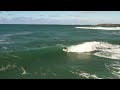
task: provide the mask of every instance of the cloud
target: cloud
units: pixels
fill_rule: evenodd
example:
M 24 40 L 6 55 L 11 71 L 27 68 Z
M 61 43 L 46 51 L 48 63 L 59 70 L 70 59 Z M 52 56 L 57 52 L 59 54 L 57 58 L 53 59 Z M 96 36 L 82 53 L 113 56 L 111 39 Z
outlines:
M 5 14 L 9 15 L 9 14 L 12 16 L 7 17 L 1 14 L 0 20 L 0 24 L 95 24 L 102 23 L 113 22 L 111 21 L 116 22 L 120 22 L 119 20 L 115 21 L 117 20 L 113 20 L 113 18 L 107 17 L 106 18 L 102 16 L 98 17 L 95 17 L 89 16 L 90 14 L 95 13 L 97 12 L 95 11 L 80 11 L 75 13 L 73 12 L 74 13 L 59 14 L 53 13 L 52 15 L 51 13 L 47 15 L 48 14 L 43 15 L 45 14 L 41 15 L 43 14 L 40 15 L 40 14 L 37 16 L 33 16 L 35 17 L 31 16 L 27 17 L 28 16 L 13 16 L 11 15 L 15 15 L 8 12 L 8 13 Z M 0 11 L 0 13 L 4 13 L 2 12 Z M 89 14 L 87 13 L 91 13 Z
M 43 18 L 38 19 L 34 19 L 30 17 L 29 18 L 23 17 L 19 17 L 8 19 L 9 18 L 0 17 L 0 24 L 40 24 L 44 23 L 42 24 L 46 23 L 50 23 L 51 21 L 51 19 Z
M 74 17 L 72 18 L 68 17 L 70 18 L 65 17 L 57 18 L 49 18 L 51 17 L 47 18 L 39 18 L 37 19 L 29 17 L 28 18 L 24 17 L 18 17 L 9 19 L 2 17 L 0 19 L 0 24 L 84 24 L 88 23 L 87 24 L 92 22 L 90 21 L 94 22 L 93 21 L 92 19 L 79 19 Z
M 85 14 L 92 13 L 96 13 L 96 11 L 80 11 L 80 14 Z
M 0 13 L 3 13 L 3 11 L 0 11 Z
M 15 15 L 15 14 L 8 13 L 7 15 L 10 16 Z
M 17 17 L 12 19 L 20 19 L 27 20 L 31 20 L 33 18 L 31 17 Z
M 1 11 L 0 12 L 1 13 L 6 13 L 7 12 L 7 13 L 11 11 Z

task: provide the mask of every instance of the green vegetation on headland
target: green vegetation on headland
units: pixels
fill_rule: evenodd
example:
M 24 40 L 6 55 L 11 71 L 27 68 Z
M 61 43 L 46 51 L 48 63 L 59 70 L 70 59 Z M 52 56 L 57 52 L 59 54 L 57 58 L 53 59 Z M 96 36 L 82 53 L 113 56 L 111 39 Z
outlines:
M 95 26 L 99 26 L 108 27 L 120 27 L 120 24 L 98 24 Z

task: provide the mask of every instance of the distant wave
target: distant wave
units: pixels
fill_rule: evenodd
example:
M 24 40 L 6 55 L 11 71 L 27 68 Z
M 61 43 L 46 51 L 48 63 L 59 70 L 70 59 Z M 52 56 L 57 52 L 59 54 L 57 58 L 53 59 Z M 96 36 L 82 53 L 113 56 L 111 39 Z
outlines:
M 10 44 L 15 42 L 13 42 L 4 40 L 0 40 L 0 44 Z
M 108 30 L 120 30 L 120 27 L 75 27 L 75 28 L 88 29 L 95 29 Z
M 0 41 L 0 44 L 11 44 L 15 42 L 8 41 L 2 40 L 4 41 Z
M 73 45 L 66 48 L 68 49 L 64 50 L 63 48 L 63 51 L 68 52 L 83 53 L 89 52 L 93 52 L 94 50 L 94 55 L 101 57 L 107 58 L 120 60 L 120 45 L 117 45 L 111 44 L 107 42 L 101 42 L 94 41 L 90 42 L 85 42 L 81 44 L 75 45 Z
M 120 30 L 119 32 L 117 31 L 118 32 L 113 31 L 111 32 L 105 32 L 102 34 L 113 35 L 119 36 L 120 34 Z
M 25 35 L 32 34 L 32 32 L 22 32 L 20 33 L 7 34 L 3 36 L 9 36 L 7 37 L 12 36 L 21 35 Z
M 4 40 L 0 40 L 0 42 L 6 41 Z

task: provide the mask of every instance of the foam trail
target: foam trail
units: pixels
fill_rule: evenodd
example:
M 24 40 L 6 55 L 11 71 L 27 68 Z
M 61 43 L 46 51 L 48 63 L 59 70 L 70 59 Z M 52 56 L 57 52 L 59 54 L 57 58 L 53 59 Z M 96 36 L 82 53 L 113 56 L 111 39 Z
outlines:
M 116 63 L 109 64 L 105 64 L 106 67 L 111 73 L 112 74 L 118 78 L 120 78 L 120 63 L 118 62 L 114 62 Z
M 0 71 L 5 71 L 10 68 L 15 68 L 17 66 L 8 64 L 5 68 L 5 66 L 2 66 L 0 69 Z
M 94 74 L 92 75 L 88 73 L 81 73 L 78 75 L 86 78 L 89 78 L 98 79 L 102 79 L 104 78 L 99 78 L 98 76 Z
M 75 28 L 88 29 L 95 29 L 108 30 L 120 30 L 120 27 L 75 27 Z
M 22 67 L 21 66 L 21 70 L 24 72 L 21 74 L 29 74 L 31 73 L 27 73 L 25 69 Z
M 79 77 L 83 77 L 88 79 L 92 78 L 90 79 L 104 79 L 99 77 L 95 74 L 90 74 L 85 72 L 79 71 L 70 71 L 71 73 L 81 76 Z
M 107 42 L 101 42 L 93 41 L 91 42 L 86 42 L 81 44 L 75 45 L 73 45 L 66 48 L 68 49 L 63 49 L 63 51 L 68 52 L 84 53 L 86 52 L 90 53 L 88 52 L 93 52 L 94 50 L 94 54 L 92 54 L 100 57 L 101 57 L 113 59 L 117 59 L 120 60 L 120 45 L 111 44 Z

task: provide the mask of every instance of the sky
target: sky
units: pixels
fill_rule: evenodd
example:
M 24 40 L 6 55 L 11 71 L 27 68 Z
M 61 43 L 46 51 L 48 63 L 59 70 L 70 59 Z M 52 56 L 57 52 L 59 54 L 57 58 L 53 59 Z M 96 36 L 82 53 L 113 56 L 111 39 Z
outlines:
M 120 24 L 120 11 L 0 11 L 0 24 L 57 24 L 74 25 L 92 25 L 107 23 Z

